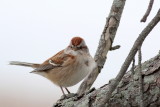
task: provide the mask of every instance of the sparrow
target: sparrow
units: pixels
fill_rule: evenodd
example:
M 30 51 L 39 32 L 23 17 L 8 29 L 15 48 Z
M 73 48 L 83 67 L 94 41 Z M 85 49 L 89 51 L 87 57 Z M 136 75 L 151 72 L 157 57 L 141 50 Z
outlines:
M 34 70 L 30 72 L 33 73 L 43 76 L 52 82 L 56 85 L 60 87 L 63 94 L 64 96 L 65 94 L 63 89 L 64 87 L 69 94 L 71 92 L 66 88 L 76 84 L 86 77 L 89 73 L 93 71 L 93 70 L 97 65 L 96 63 L 90 54 L 89 50 L 83 38 L 79 37 L 73 37 L 70 42 L 69 46 L 59 52 L 50 58 L 45 61 L 41 64 L 33 63 L 22 62 L 16 61 L 12 61 L 11 60 L 10 65 L 17 65 L 21 66 L 32 67 Z

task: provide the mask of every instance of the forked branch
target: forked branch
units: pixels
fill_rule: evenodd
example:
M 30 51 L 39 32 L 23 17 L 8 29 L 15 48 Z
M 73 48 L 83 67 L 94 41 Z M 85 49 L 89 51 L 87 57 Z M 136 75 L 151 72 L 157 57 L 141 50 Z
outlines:
M 120 70 L 114 81 L 110 84 L 109 89 L 110 90 L 106 90 L 106 93 L 105 98 L 101 98 L 102 100 L 98 102 L 102 103 L 99 105 L 103 107 L 109 100 L 111 96 L 113 91 L 114 91 L 124 75 L 128 68 L 131 62 L 134 58 L 136 53 L 137 53 L 138 49 L 142 44 L 145 39 L 152 30 L 157 24 L 160 20 L 160 9 L 159 9 L 156 15 L 151 21 L 144 29 L 140 34 L 138 38 L 136 40 L 127 57 Z

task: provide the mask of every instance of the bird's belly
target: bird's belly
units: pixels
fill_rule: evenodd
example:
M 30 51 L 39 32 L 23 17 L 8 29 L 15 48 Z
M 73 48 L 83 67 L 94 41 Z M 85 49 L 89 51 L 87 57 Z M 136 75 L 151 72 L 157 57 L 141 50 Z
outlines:
M 83 79 L 89 74 L 90 70 L 89 71 L 88 67 L 84 67 L 83 69 L 75 71 L 74 73 L 67 77 L 66 75 L 66 77 L 63 81 L 62 83 L 61 81 L 61 86 L 65 87 L 69 87 L 74 85 L 81 81 Z
M 63 67 L 63 69 L 60 68 L 56 70 L 54 68 L 54 71 L 49 72 L 50 74 L 46 77 L 50 80 L 55 84 L 59 86 L 65 87 L 69 87 L 72 86 L 76 84 L 86 77 L 95 67 L 95 65 L 96 65 L 94 61 L 89 61 L 88 65 L 87 66 L 84 62 L 82 63 L 75 63 L 74 65 L 70 65 L 70 67 Z
M 69 70 L 67 71 L 62 69 L 59 71 L 60 70 L 56 71 L 54 69 L 53 73 L 52 71 L 49 73 L 52 73 L 48 75 L 47 78 L 53 82 L 55 84 L 59 86 L 65 87 L 69 87 L 74 85 L 81 81 L 81 80 L 87 76 L 90 71 L 87 67 L 82 67 L 84 68 L 80 70 L 78 69 L 79 67 L 76 68 L 71 70 Z

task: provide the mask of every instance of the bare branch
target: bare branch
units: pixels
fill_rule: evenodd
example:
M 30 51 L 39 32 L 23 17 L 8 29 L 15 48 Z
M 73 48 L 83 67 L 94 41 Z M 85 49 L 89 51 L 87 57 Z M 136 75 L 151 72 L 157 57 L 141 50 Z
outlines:
M 142 64 L 141 63 L 142 59 L 141 46 L 140 46 L 138 50 L 138 64 L 139 70 L 138 74 L 139 78 L 139 87 L 140 101 L 140 107 L 144 107 L 143 96 L 143 84 L 142 73 L 141 75 L 142 71 Z
M 141 22 L 146 22 L 147 18 L 149 15 L 151 11 L 154 1 L 155 0 L 150 0 L 148 7 L 146 12 L 141 20 Z
M 132 65 L 131 72 L 132 74 L 131 75 L 133 79 L 134 75 L 135 71 L 134 73 L 135 65 L 135 58 L 134 57 L 132 61 Z
M 159 9 L 156 15 L 151 21 L 144 29 L 136 40 L 127 57 L 120 70 L 114 81 L 109 85 L 109 90 L 107 91 L 106 92 L 105 98 L 101 98 L 101 101 L 98 102 L 100 102 L 102 107 L 108 102 L 111 96 L 113 91 L 114 91 L 124 75 L 128 68 L 130 64 L 138 50 L 138 47 L 142 45 L 143 42 L 148 35 L 157 24 L 160 20 L 160 9 Z
M 106 61 L 106 56 L 109 50 L 111 49 L 112 45 L 113 42 L 119 25 L 121 17 L 121 13 L 122 14 L 125 3 L 126 0 L 114 0 L 111 8 L 110 13 L 106 21 L 106 25 L 105 26 L 99 42 L 99 46 L 98 47 L 94 58 L 97 63 L 97 65 L 98 67 L 92 71 L 92 72 L 82 83 L 79 88 L 77 93 L 80 95 L 81 95 L 90 89 L 90 88 L 96 79 L 98 75 L 103 67 Z
M 120 48 L 120 45 L 115 45 L 117 46 L 112 46 L 110 49 L 110 51 L 116 50 Z

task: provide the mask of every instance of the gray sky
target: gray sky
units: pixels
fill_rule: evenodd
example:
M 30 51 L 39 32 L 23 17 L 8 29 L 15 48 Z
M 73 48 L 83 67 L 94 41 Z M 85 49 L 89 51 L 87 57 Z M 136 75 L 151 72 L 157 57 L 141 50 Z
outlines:
M 23 61 L 30 62 L 41 63 L 58 52 L 63 49 L 68 45 L 71 38 L 75 36 L 80 36 L 84 38 L 90 50 L 91 55 L 94 56 L 96 49 L 98 45 L 99 39 L 105 23 L 106 17 L 108 15 L 112 1 L 113 0 L 24 0 L 0 0 L 0 50 L 1 48 L 0 61 L 0 106 L 5 107 L 27 107 L 50 107 L 62 95 L 61 90 L 49 81 L 41 76 L 28 73 L 33 69 L 23 67 L 13 66 L 9 66 L 8 63 L 10 61 Z M 110 52 L 107 57 L 107 61 L 101 73 L 96 81 L 93 86 L 97 88 L 109 82 L 108 80 L 115 77 L 135 40 L 138 36 L 142 30 L 153 17 L 156 13 L 160 5 L 160 1 L 155 1 L 153 8 L 149 17 L 146 23 L 140 23 L 140 19 L 144 14 L 148 5 L 148 0 L 128 0 L 126 4 L 120 25 L 113 45 L 121 45 L 121 48 L 118 50 Z M 154 30 L 150 33 L 144 44 L 142 48 L 143 56 L 143 61 L 147 60 L 157 54 L 159 50 L 160 30 L 159 31 L 160 25 L 159 23 Z M 76 92 L 80 84 L 78 84 L 68 89 L 72 92 Z

